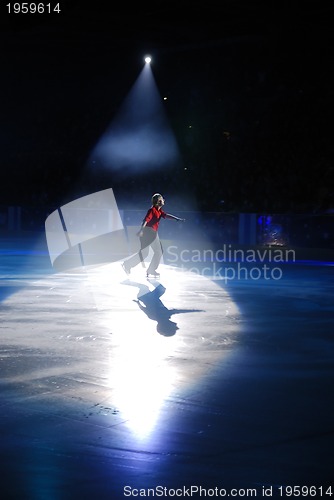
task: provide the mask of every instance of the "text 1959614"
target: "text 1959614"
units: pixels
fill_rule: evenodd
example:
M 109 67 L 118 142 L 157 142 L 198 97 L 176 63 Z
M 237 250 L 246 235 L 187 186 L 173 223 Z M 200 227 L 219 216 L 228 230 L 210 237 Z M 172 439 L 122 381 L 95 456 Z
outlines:
M 61 11 L 60 3 L 46 3 L 38 2 L 40 3 L 28 2 L 11 2 L 6 5 L 9 14 L 50 14 L 54 13 L 59 15 Z

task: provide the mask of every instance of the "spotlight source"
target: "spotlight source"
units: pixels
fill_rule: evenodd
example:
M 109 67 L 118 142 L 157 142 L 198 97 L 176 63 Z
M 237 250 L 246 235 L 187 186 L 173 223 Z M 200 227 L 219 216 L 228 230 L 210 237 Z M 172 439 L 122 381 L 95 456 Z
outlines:
M 151 57 L 149 56 L 145 56 L 145 60 L 144 58 L 146 64 L 150 64 L 151 62 Z

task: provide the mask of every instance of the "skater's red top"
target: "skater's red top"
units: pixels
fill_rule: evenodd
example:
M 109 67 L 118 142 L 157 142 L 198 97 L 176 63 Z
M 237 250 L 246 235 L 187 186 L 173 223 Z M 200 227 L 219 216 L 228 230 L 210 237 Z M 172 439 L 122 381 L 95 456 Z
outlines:
M 156 231 L 158 230 L 159 224 L 161 218 L 166 218 L 167 214 L 161 209 L 157 209 L 154 205 L 147 212 L 147 213 L 143 221 L 144 223 L 146 220 L 146 226 L 151 228 Z

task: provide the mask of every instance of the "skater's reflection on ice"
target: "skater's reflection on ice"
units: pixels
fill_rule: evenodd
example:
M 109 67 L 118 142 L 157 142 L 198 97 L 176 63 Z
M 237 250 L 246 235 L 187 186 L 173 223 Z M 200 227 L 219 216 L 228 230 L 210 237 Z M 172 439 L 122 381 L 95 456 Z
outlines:
M 193 312 L 202 312 L 202 310 L 196 309 L 169 309 L 162 303 L 161 296 L 165 293 L 166 289 L 162 284 L 155 280 L 151 280 L 151 282 L 155 288 L 152 291 L 147 285 L 128 280 L 124 284 L 138 287 L 139 289 L 136 302 L 141 310 L 146 314 L 149 319 L 157 322 L 156 328 L 158 333 L 167 337 L 175 335 L 175 334 L 178 329 L 177 323 L 171 320 L 172 316 L 177 314 Z

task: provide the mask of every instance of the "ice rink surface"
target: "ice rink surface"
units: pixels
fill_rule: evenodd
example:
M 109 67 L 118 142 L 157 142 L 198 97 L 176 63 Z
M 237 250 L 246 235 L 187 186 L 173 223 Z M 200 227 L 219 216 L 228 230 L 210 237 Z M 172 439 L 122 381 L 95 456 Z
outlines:
M 334 377 L 334 267 L 323 262 L 286 264 L 280 280 L 218 280 L 162 263 L 160 280 L 147 281 L 144 269 L 139 266 L 127 277 L 118 262 L 59 272 L 53 270 L 43 243 L 36 244 L 17 239 L 2 241 L 1 270 L 1 401 L 1 490 L 4 499 L 40 500 L 147 497 L 255 496 L 287 497 L 290 485 L 329 499 L 334 492 L 333 469 L 334 417 L 333 385 Z

